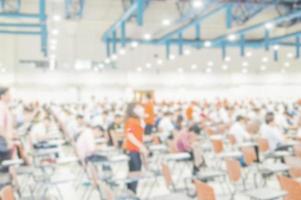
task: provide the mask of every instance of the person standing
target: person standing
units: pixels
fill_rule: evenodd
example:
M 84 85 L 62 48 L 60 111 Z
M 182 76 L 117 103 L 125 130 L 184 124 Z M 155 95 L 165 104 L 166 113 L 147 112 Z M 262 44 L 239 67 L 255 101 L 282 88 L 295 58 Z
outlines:
M 5 87 L 0 87 L 0 149 L 1 153 L 0 157 L 1 161 L 6 160 L 4 159 L 9 159 L 12 157 L 13 143 L 13 137 L 14 133 L 13 128 L 13 120 L 11 112 L 9 108 L 9 104 L 11 100 L 11 98 L 10 89 Z
M 145 134 L 148 135 L 152 134 L 154 125 L 155 123 L 154 103 L 153 102 L 152 95 L 148 93 L 147 95 L 146 93 L 146 100 L 144 104 L 145 118 L 145 125 L 146 123 L 145 130 Z
M 125 138 L 124 147 L 129 157 L 129 171 L 132 172 L 137 172 L 141 171 L 142 167 L 142 156 L 146 156 L 148 155 L 148 151 L 147 149 L 143 143 L 144 133 L 143 121 L 144 117 L 144 111 L 143 107 L 136 103 L 129 103 L 126 110 L 125 121 Z M 136 193 L 138 184 L 137 180 L 128 184 L 128 189 Z

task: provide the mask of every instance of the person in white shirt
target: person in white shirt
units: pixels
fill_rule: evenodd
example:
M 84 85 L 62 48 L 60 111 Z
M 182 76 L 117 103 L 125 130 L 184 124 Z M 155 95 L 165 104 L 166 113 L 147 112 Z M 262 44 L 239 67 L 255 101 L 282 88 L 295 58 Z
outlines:
M 275 122 L 275 118 L 274 113 L 270 112 L 266 114 L 265 124 L 262 125 L 260 132 L 263 138 L 267 139 L 268 140 L 269 148 L 270 151 L 274 151 L 285 143 L 285 141 L 284 137 L 281 132 L 281 129 L 278 128 Z
M 239 144 L 244 142 L 250 139 L 250 135 L 246 130 L 245 126 L 246 124 L 246 120 L 243 116 L 239 115 L 238 117 L 237 115 L 236 121 L 231 127 L 229 131 L 229 135 L 230 134 L 234 135 L 236 142 L 237 143 Z
M 167 112 L 165 112 L 163 116 L 158 125 L 159 132 L 161 133 L 160 135 L 162 140 L 166 139 L 167 138 L 172 134 L 175 129 L 175 127 L 173 123 L 172 124 L 172 120 L 171 113 Z

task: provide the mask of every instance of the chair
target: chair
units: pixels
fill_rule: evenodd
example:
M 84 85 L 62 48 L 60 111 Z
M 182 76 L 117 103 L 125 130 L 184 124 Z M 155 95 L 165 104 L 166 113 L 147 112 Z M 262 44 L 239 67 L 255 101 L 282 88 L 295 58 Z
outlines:
M 13 190 L 11 186 L 5 186 L 0 192 L 0 199 L 3 200 L 15 200 L 14 194 Z
M 285 162 L 289 167 L 289 172 L 291 177 L 293 178 L 297 178 L 301 177 L 301 159 L 298 157 L 293 157 L 289 156 L 291 157 L 287 157 L 285 158 Z
M 215 140 L 211 140 L 213 147 L 214 152 L 217 154 L 222 153 L 224 149 L 223 141 L 219 139 L 213 139 Z
M 264 138 L 259 138 L 257 141 L 259 147 L 259 151 L 262 153 L 267 153 L 269 151 L 269 147 L 268 140 Z
M 237 187 L 235 187 L 235 183 L 236 185 L 241 181 L 242 181 L 243 187 L 243 191 L 247 190 L 246 189 L 245 184 L 245 180 L 241 175 L 241 169 L 239 161 L 232 159 L 227 159 L 226 162 L 227 174 L 228 172 L 229 179 L 233 184 L 234 182 L 234 190 L 231 195 L 233 199 L 237 191 Z M 261 200 L 269 200 L 276 199 L 280 197 L 284 196 L 285 193 L 282 191 L 272 189 L 268 188 L 261 188 L 257 189 L 254 189 L 244 192 L 244 194 L 252 199 Z
M 215 194 L 213 188 L 210 186 L 200 181 L 196 180 L 194 182 L 195 184 L 197 196 L 197 200 L 216 200 Z
M 287 197 L 286 195 L 285 200 L 301 200 L 301 184 L 294 180 L 284 176 L 278 176 L 278 180 L 282 189 L 287 192 Z
M 299 143 L 298 145 L 294 145 L 293 149 L 294 151 L 295 156 L 301 158 L 301 146 Z
M 244 160 L 246 165 L 249 166 L 253 164 L 254 164 L 254 163 L 257 159 L 256 153 L 253 147 L 243 147 L 241 150 L 243 154 Z

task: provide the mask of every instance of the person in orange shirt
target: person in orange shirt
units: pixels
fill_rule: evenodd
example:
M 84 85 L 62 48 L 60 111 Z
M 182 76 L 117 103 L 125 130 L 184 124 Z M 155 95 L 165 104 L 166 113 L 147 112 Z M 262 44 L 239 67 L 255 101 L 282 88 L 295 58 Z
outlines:
M 152 134 L 153 129 L 155 122 L 154 105 L 152 98 L 152 95 L 148 93 L 147 95 L 146 93 L 146 99 L 144 104 L 145 118 L 145 125 L 146 123 L 145 130 L 145 134 L 148 135 Z
M 188 121 L 192 121 L 193 117 L 193 105 L 194 107 L 193 101 L 188 107 L 186 110 L 186 118 Z
M 148 155 L 148 151 L 144 144 L 143 145 L 144 131 L 144 127 L 143 123 L 144 115 L 144 110 L 142 106 L 136 103 L 130 103 L 127 107 L 125 121 L 125 138 L 124 147 L 129 157 L 129 171 L 132 172 L 137 172 L 141 171 L 142 165 L 142 156 L 146 156 Z M 138 182 L 136 181 L 132 182 L 127 185 L 128 189 L 136 193 Z

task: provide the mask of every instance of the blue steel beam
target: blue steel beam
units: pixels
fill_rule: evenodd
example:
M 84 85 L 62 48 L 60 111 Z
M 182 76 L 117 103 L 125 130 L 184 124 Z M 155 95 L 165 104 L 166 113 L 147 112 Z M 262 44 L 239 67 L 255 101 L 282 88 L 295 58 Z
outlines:
M 286 21 L 297 18 L 301 16 L 301 11 L 299 10 L 292 13 L 290 13 L 284 16 L 277 17 L 268 21 L 269 23 L 273 23 L 275 25 L 279 24 Z M 242 29 L 231 33 L 237 35 L 246 34 L 253 31 L 261 28 L 265 28 L 266 22 L 261 22 L 263 23 L 256 24 L 252 26 L 245 28 Z M 227 40 L 228 34 L 225 35 L 221 36 L 216 39 L 212 40 L 212 43 L 217 44 L 215 43 L 220 43 Z
M 199 24 L 206 19 L 212 16 L 218 12 L 222 10 L 227 7 L 225 5 L 221 5 L 219 6 L 210 12 L 199 17 L 188 24 L 172 32 L 168 33 L 159 39 L 160 41 L 164 43 L 165 40 L 171 39 L 171 38 L 176 36 L 180 33 L 182 33 L 188 30 L 193 27 L 197 24 Z
M 294 38 L 298 35 L 300 35 L 300 31 L 296 32 L 295 32 L 284 35 L 271 38 L 269 44 L 272 45 L 270 46 L 279 44 L 288 39 Z M 245 40 L 245 47 L 252 48 L 263 48 L 265 45 L 265 41 L 266 40 L 263 39 L 259 40 Z M 162 42 L 159 40 L 154 40 L 150 41 L 133 39 L 127 39 L 124 41 L 128 44 L 129 44 L 134 41 L 144 45 L 162 45 Z M 199 45 L 199 41 L 194 39 L 192 40 L 183 39 L 182 41 L 184 45 L 186 45 L 196 47 Z M 178 45 L 180 41 L 177 39 L 169 39 L 171 40 L 166 40 L 164 44 L 166 45 L 167 43 L 170 45 Z M 241 47 L 241 43 L 238 39 L 238 41 L 232 42 L 227 43 L 227 47 Z M 224 43 L 218 42 L 220 43 L 212 43 L 212 48 L 222 48 L 223 44 Z M 121 39 L 117 38 L 116 38 L 115 42 L 117 43 L 121 43 Z M 108 43 L 113 41 L 112 37 L 107 39 Z M 205 47 L 204 42 L 205 44 L 204 39 L 201 43 L 201 47 Z M 291 43 L 289 43 L 289 46 L 296 46 L 295 42 Z
M 39 3 L 39 17 L 41 28 L 41 50 L 44 54 L 44 56 L 47 56 L 48 52 L 47 49 L 48 51 L 47 45 L 48 47 L 48 37 L 47 24 L 46 19 L 47 21 L 46 8 L 46 0 L 40 0 Z
M 296 35 L 296 58 L 300 58 L 300 54 L 301 40 L 301 34 L 297 34 L 299 35 Z
M 104 41 L 112 34 L 115 29 L 115 31 L 118 29 L 122 26 L 122 23 L 126 23 L 130 18 L 138 12 L 137 20 L 138 24 L 144 24 L 142 23 L 144 22 L 141 23 L 141 20 L 144 21 L 143 20 L 143 18 L 141 19 L 141 17 L 140 15 L 143 15 L 144 6 L 143 4 L 142 9 L 142 14 L 141 11 L 141 2 L 144 4 L 145 2 L 145 0 L 135 0 L 135 1 L 123 15 L 120 19 L 107 30 L 103 35 L 102 40 Z
M 41 31 L 16 31 L 4 30 L 0 30 L 0 34 L 11 35 L 30 35 L 28 36 L 32 35 L 34 36 L 36 35 L 40 35 L 41 33 Z
M 39 14 L 29 13 L 0 13 L 0 17 L 9 18 L 30 18 L 39 19 Z
M 36 23 L 0 23 L 0 27 L 10 27 L 25 28 L 40 28 L 40 24 Z
M 233 8 L 233 4 L 231 3 L 227 5 L 226 12 L 226 25 L 227 29 L 231 29 L 232 27 L 233 13 L 232 15 Z

